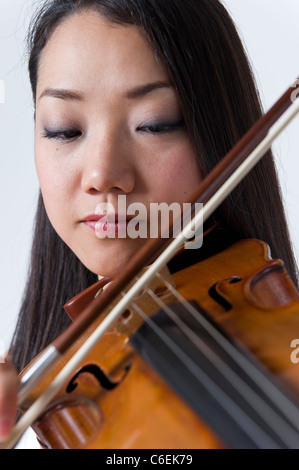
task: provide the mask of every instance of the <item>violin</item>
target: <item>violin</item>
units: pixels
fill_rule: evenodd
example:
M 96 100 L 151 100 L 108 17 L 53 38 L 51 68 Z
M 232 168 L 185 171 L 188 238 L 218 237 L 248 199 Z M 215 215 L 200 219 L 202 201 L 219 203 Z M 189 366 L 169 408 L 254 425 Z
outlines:
M 162 237 L 148 242 L 119 278 L 110 283 L 108 279 L 101 280 L 65 305 L 65 309 L 74 321 L 67 331 L 36 358 L 20 375 L 19 407 L 23 415 L 8 442 L 0 447 L 13 446 L 26 427 L 32 426 L 44 448 L 103 448 L 107 449 L 136 448 L 299 448 L 299 432 L 298 381 L 296 367 L 290 359 L 290 344 L 299 326 L 299 294 L 286 272 L 282 260 L 271 260 L 267 244 L 255 239 L 238 241 L 211 256 L 172 272 L 169 268 L 171 260 L 182 255 L 182 241 L 178 236 L 173 242 Z M 195 214 L 189 226 L 184 228 L 184 241 L 189 240 L 193 225 L 201 219 L 205 222 L 229 193 L 266 152 L 275 138 L 299 111 L 299 99 L 293 99 L 297 81 L 257 123 L 205 179 L 192 199 L 203 203 L 202 211 Z
M 290 360 L 290 344 L 295 331 L 299 331 L 299 294 L 286 274 L 281 261 L 268 259 L 268 246 L 257 240 L 243 240 L 207 259 L 177 272 L 172 276 L 167 272 L 161 274 L 161 280 L 150 285 L 144 294 L 138 297 L 87 356 L 72 378 L 61 388 L 53 401 L 33 427 L 43 445 L 48 448 L 103 448 L 107 449 L 134 448 L 221 448 L 227 446 L 238 448 L 298 446 L 298 430 L 293 430 L 294 422 L 298 425 L 299 411 L 291 413 L 292 424 L 288 415 L 280 416 L 287 396 L 277 388 L 267 376 L 266 368 L 295 392 L 299 385 L 296 367 Z M 77 305 L 92 293 L 88 290 L 65 306 L 71 316 L 78 314 Z M 49 386 L 49 376 L 33 392 L 23 405 L 24 409 Z M 257 359 L 262 362 L 265 371 L 254 365 L 255 380 L 247 371 Z M 283 396 L 272 401 L 268 396 L 272 391 Z M 251 352 L 252 356 L 244 353 L 238 343 Z M 99 290 L 101 281 L 91 288 L 94 292 Z M 285 404 L 286 410 L 295 405 Z M 144 321 L 144 316 L 148 316 L 151 321 Z M 243 368 L 242 361 L 249 364 Z

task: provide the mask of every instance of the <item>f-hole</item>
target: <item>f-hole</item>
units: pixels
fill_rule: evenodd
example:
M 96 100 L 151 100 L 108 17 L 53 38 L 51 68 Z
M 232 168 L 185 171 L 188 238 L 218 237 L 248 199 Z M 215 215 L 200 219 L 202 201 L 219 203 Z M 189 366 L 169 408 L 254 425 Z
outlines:
M 226 300 L 217 290 L 217 287 L 218 283 L 215 283 L 214 285 L 210 287 L 209 292 L 210 297 L 212 298 L 228 312 L 232 307 L 231 303 Z M 229 284 L 234 284 L 239 282 L 243 279 L 242 278 L 235 276 L 228 280 Z
M 104 389 L 110 391 L 117 387 L 123 380 L 127 374 L 131 367 L 131 364 L 128 364 L 125 368 L 124 374 L 120 381 L 116 382 L 111 381 L 107 375 L 101 370 L 101 368 L 96 365 L 91 364 L 83 367 L 79 370 L 71 380 L 68 385 L 66 389 L 66 393 L 71 393 L 77 388 L 78 384 L 76 381 L 79 376 L 84 373 L 89 373 L 93 375 Z

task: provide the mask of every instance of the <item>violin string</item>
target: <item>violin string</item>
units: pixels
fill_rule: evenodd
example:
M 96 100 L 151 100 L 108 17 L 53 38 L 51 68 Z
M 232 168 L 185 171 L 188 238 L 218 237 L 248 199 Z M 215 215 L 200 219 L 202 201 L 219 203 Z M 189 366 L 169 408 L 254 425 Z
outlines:
M 146 315 L 133 301 L 132 306 L 136 311 L 147 323 L 150 328 L 155 332 L 174 354 L 203 386 L 207 389 L 209 394 L 228 411 L 243 430 L 256 445 L 260 447 L 262 442 L 263 444 L 271 448 L 278 448 L 277 444 L 253 421 L 251 417 L 240 408 L 215 382 L 178 346 L 169 336 Z M 150 341 L 143 338 L 143 341 Z
M 147 289 L 148 294 L 152 297 L 163 310 L 177 325 L 204 356 L 219 370 L 220 374 L 225 377 L 229 376 L 237 391 L 242 391 L 243 397 L 247 397 L 247 401 L 253 408 L 258 409 L 259 413 L 272 429 L 276 429 L 277 434 L 279 434 L 282 441 L 285 441 L 285 436 L 294 434 L 294 444 L 298 444 L 298 436 L 290 426 L 275 412 L 241 379 L 235 373 L 230 367 L 226 364 L 203 342 L 194 333 L 177 315 L 173 310 L 157 297 L 151 289 Z M 158 326 L 148 319 L 147 315 L 133 302 L 132 305 L 142 317 L 157 333 Z M 189 312 L 194 316 L 194 312 L 189 310 L 193 308 L 191 304 L 182 298 L 183 302 Z M 184 352 L 175 345 L 177 356 L 183 361 Z M 163 341 L 171 341 L 160 328 L 160 338 L 163 334 Z M 167 281 L 164 281 L 165 285 L 173 292 L 173 290 L 179 295 Z M 197 317 L 201 315 L 194 309 Z M 188 361 L 184 364 L 188 366 L 189 357 L 187 355 Z M 235 353 L 241 354 L 236 349 Z
M 204 354 L 223 376 L 230 379 L 235 388 L 247 401 L 269 425 L 272 429 L 276 429 L 277 435 L 278 433 L 283 441 L 287 432 L 294 434 L 295 442 L 298 443 L 298 434 L 275 412 L 269 407 L 267 403 L 234 372 L 215 352 L 200 339 L 188 325 L 186 325 L 176 313 L 166 305 L 149 288 L 148 292 L 149 294 L 177 325 L 185 334 L 188 338 L 197 348 L 202 354 Z M 183 304 L 190 313 L 191 304 L 185 300 Z M 241 354 L 237 351 L 236 349 L 236 354 Z
M 207 321 L 203 315 L 190 304 L 168 281 L 164 279 L 160 273 L 157 273 L 157 277 L 161 280 L 171 293 L 177 298 L 179 302 L 185 305 L 189 312 L 193 317 L 222 347 L 225 351 L 247 374 L 260 389 L 270 398 L 277 408 L 281 410 L 289 421 L 293 424 L 296 429 L 299 430 L 299 410 L 278 387 L 277 387 L 248 359 L 221 334 L 211 323 Z

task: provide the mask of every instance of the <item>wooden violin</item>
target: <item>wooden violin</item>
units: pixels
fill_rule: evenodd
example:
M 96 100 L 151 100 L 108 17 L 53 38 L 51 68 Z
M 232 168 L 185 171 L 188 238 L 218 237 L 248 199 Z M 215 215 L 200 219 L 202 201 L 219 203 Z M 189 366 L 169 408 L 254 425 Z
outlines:
M 67 381 L 33 427 L 43 445 L 49 448 L 102 448 L 106 449 L 139 448 L 163 449 L 168 448 L 254 448 L 299 447 L 299 408 L 294 405 L 299 386 L 297 367 L 290 361 L 290 344 L 299 328 L 299 294 L 286 274 L 281 261 L 269 259 L 267 246 L 262 242 L 252 239 L 238 242 L 220 253 L 177 272 L 171 276 L 167 270 L 127 309 L 86 357 L 72 378 Z M 70 315 L 76 317 L 78 305 L 101 288 L 101 281 L 65 306 Z M 22 405 L 25 410 L 49 385 L 52 376 L 47 376 Z M 64 363 L 60 363 L 54 370 L 55 376 Z M 289 397 L 291 389 L 294 397 Z M 273 374 L 274 380 L 267 371 Z
M 64 306 L 74 321 L 69 329 L 35 359 L 21 374 L 19 403 L 23 416 L 17 425 L 10 440 L 1 447 L 13 446 L 26 427 L 32 425 L 44 447 L 55 448 L 299 448 L 299 410 L 297 402 L 298 383 L 296 367 L 290 360 L 290 343 L 299 330 L 299 295 L 279 260 L 271 260 L 266 243 L 254 239 L 239 241 L 207 258 L 170 273 L 169 264 L 183 243 L 180 239 L 169 241 L 162 238 L 148 242 L 122 275 L 107 286 L 108 279 L 101 281 Z M 202 182 L 192 201 L 203 202 L 202 212 L 195 215 L 190 226 L 184 229 L 184 241 L 188 240 L 192 225 L 198 217 L 206 221 L 215 209 L 268 149 L 273 140 L 299 110 L 298 99 L 293 100 L 294 84 Z

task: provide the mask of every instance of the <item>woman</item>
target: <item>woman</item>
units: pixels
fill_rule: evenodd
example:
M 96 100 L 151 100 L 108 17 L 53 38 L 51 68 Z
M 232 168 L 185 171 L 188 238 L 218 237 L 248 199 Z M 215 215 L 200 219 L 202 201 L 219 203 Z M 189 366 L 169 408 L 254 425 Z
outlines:
M 152 203 L 183 204 L 192 194 L 201 180 L 261 116 L 261 108 L 250 69 L 242 45 L 229 16 L 217 0 L 85 0 L 54 0 L 44 2 L 33 24 L 29 39 L 29 69 L 35 107 L 35 160 L 41 188 L 32 253 L 30 274 L 11 350 L 11 356 L 16 369 L 20 370 L 67 327 L 70 320 L 60 311 L 65 302 L 103 276 L 114 278 L 146 239 L 142 238 L 102 237 L 105 228 L 100 220 L 102 204 L 109 204 L 118 214 L 119 220 L 110 222 L 114 231 L 122 229 L 117 198 L 125 195 L 125 204 L 138 203 L 149 209 Z M 216 230 L 217 250 L 238 238 L 253 237 L 266 241 L 271 249 L 272 256 L 282 258 L 291 277 L 296 281 L 296 270 L 291 249 L 271 151 L 220 207 L 215 217 L 222 225 Z M 6 436 L 14 421 L 16 399 L 15 372 L 7 362 L 1 369 L 0 384 L 2 388 L 0 408 L 3 418 L 0 430 L 2 438 Z M 209 255 L 204 243 L 202 256 Z M 127 228 L 129 221 L 127 217 L 124 223 Z

